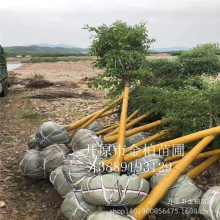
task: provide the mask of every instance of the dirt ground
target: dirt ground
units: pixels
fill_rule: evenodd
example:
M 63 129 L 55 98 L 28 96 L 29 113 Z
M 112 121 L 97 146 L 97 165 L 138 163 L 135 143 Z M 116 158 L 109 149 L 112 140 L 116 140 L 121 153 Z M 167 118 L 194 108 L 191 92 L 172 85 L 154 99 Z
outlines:
M 87 83 L 100 71 L 93 69 L 90 61 L 80 61 L 78 62 L 70 62 L 25 64 L 14 71 L 12 75 L 13 85 L 9 89 L 9 93 L 7 97 L 0 99 L 0 121 L 1 125 L 0 136 L 0 197 L 0 204 L 0 220 L 13 220 L 17 219 L 26 220 L 38 219 L 43 220 L 60 220 L 64 219 L 61 213 L 60 207 L 63 200 L 60 197 L 48 180 L 42 181 L 34 181 L 24 176 L 19 167 L 19 163 L 23 154 L 28 150 L 27 143 L 28 137 L 35 132 L 38 126 L 44 122 L 51 120 L 61 125 L 67 125 L 89 114 L 102 108 L 106 102 L 104 99 L 105 92 L 101 91 L 95 91 L 87 87 Z M 216 171 L 220 164 L 215 164 L 207 171 L 196 180 L 200 188 L 205 191 L 210 186 L 220 184 L 220 179 Z M 102 124 L 106 125 L 115 123 L 117 120 L 116 116 L 110 116 L 101 120 Z M 41 79 L 43 74 L 43 80 L 48 80 L 49 84 L 45 83 L 46 87 L 42 86 L 36 88 L 36 80 Z M 170 217 L 162 217 L 150 216 L 149 219 L 173 219 Z M 188 216 L 186 219 L 194 220 L 203 218 Z
M 38 126 L 44 122 L 49 121 L 54 121 L 61 125 L 67 125 L 104 107 L 106 102 L 104 98 L 105 93 L 92 90 L 88 88 L 87 83 L 91 77 L 94 77 L 98 71 L 91 68 L 91 62 L 83 61 L 85 62 L 62 63 L 46 64 L 48 63 L 38 64 L 27 64 L 13 71 L 17 83 L 9 88 L 9 94 L 4 98 L 0 99 L 0 121 L 1 125 L 0 138 L 0 200 L 6 204 L 0 208 L 0 220 L 19 219 L 31 220 L 32 219 L 64 219 L 61 214 L 60 208 L 62 200 L 52 186 L 49 181 L 35 181 L 28 178 L 23 175 L 19 167 L 19 163 L 22 156 L 28 149 L 27 144 L 27 140 L 30 135 L 35 132 Z M 55 83 L 47 88 L 28 88 L 30 79 L 36 75 L 44 75 L 44 78 Z M 115 116 L 109 116 L 100 121 L 106 125 L 111 124 L 116 121 Z

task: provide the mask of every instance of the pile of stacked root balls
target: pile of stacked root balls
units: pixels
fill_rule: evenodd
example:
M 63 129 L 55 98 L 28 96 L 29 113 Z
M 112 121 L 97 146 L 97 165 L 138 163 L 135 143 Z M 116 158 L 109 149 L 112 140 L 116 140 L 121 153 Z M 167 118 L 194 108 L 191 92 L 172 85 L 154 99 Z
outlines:
M 106 220 L 144 219 L 146 215 L 150 214 L 151 209 L 159 207 L 172 208 L 176 210 L 195 210 L 205 219 L 220 220 L 220 186 L 211 187 L 205 194 L 192 180 L 220 158 L 220 150 L 202 152 L 208 144 L 212 142 L 220 132 L 220 126 L 211 128 L 181 137 L 168 140 L 170 131 L 164 130 L 155 133 L 155 127 L 160 128 L 164 120 L 160 120 L 139 126 L 149 115 L 139 115 L 139 109 L 127 117 L 126 110 L 128 103 L 128 93 L 129 89 L 125 87 L 124 95 L 106 107 L 68 126 L 63 127 L 53 122 L 44 122 L 29 139 L 28 144 L 29 149 L 21 159 L 20 166 L 25 175 L 33 179 L 49 179 L 57 191 L 64 200 L 61 207 L 62 214 L 68 219 L 81 220 L 87 219 L 92 220 Z M 106 117 L 117 112 L 112 110 L 122 101 L 120 123 L 103 127 L 100 122 L 102 117 Z M 172 148 L 196 140 L 200 140 L 190 151 L 184 154 L 170 155 Z M 190 170 L 189 166 L 193 161 L 204 158 L 202 163 Z M 162 154 L 162 149 L 168 153 Z

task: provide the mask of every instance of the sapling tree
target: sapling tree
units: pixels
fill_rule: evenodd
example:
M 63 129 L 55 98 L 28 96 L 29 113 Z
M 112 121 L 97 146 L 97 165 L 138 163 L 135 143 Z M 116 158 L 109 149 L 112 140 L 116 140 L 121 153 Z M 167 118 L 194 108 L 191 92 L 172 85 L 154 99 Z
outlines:
M 109 88 L 111 94 L 119 92 L 124 88 L 123 102 L 122 107 L 118 133 L 117 144 L 114 161 L 111 165 L 114 167 L 116 172 L 121 172 L 121 164 L 123 161 L 123 150 L 125 143 L 126 122 L 128 106 L 129 90 L 131 83 L 135 83 L 142 73 L 146 62 L 146 55 L 150 45 L 154 41 L 148 38 L 147 30 L 144 22 L 137 25 L 131 26 L 120 21 L 118 21 L 109 26 L 103 25 L 97 28 L 86 26 L 85 28 L 92 32 L 95 32 L 92 44 L 90 48 L 91 54 L 97 56 L 98 59 L 94 62 L 94 66 L 105 71 L 97 77 L 100 79 L 95 85 L 96 87 Z M 113 90 L 117 87 L 118 91 Z
M 93 41 L 90 47 L 90 54 L 95 56 L 99 59 L 94 60 L 94 66 L 105 71 L 97 76 L 97 80 L 91 86 L 100 89 L 109 89 L 108 95 L 111 97 L 115 96 L 122 92 L 124 87 L 125 83 L 129 85 L 130 83 L 134 84 L 148 71 L 146 68 L 146 58 L 147 52 L 150 46 L 154 40 L 149 38 L 145 23 L 141 23 L 133 26 L 131 26 L 124 22 L 116 21 L 112 25 L 108 26 L 104 24 L 96 28 L 96 27 L 85 26 L 85 29 L 93 33 L 92 37 Z

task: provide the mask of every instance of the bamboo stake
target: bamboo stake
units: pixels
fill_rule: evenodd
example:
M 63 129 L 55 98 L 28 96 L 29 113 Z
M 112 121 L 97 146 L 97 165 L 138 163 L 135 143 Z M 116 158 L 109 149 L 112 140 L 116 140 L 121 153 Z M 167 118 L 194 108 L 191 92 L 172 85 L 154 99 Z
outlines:
M 154 140 L 159 137 L 167 134 L 168 132 L 168 130 L 164 130 L 151 136 L 141 141 L 136 143 L 136 144 L 130 146 L 125 149 L 125 154 L 130 152 L 132 150 L 148 143 Z
M 124 152 L 125 154 L 128 153 L 134 149 L 139 147 L 152 141 L 156 139 L 161 136 L 166 135 L 168 132 L 168 130 L 164 130 L 160 132 L 145 139 L 139 142 L 137 142 L 137 143 L 126 148 L 125 148 Z M 115 155 L 114 155 L 108 159 L 104 161 L 103 162 L 105 166 L 110 163 L 112 163 L 112 162 L 114 159 Z
M 128 131 L 126 131 L 125 137 L 127 137 L 142 131 L 145 131 L 160 125 L 163 123 L 162 120 L 158 120 L 158 121 L 145 125 L 132 129 Z M 115 142 L 117 139 L 119 135 L 119 134 L 116 135 L 104 137 L 104 140 L 109 143 Z
M 129 91 L 129 87 L 126 85 L 125 85 L 123 101 L 121 114 L 120 118 L 119 129 L 119 134 L 117 140 L 117 146 L 116 146 L 114 162 L 113 161 L 112 167 L 114 168 L 115 172 L 120 172 L 121 170 L 121 164 L 123 160 L 123 152 L 125 141 L 126 125 L 127 111 L 128 107 Z
M 130 215 L 137 220 L 143 220 L 145 216 L 149 214 L 149 213 L 157 204 L 163 197 L 165 194 L 173 184 L 184 171 L 191 163 L 202 150 L 210 143 L 214 140 L 214 136 L 212 135 L 202 139 L 187 155 L 179 161 L 163 179 L 157 184 L 149 194 L 145 200 L 129 213 L 129 215 Z
M 100 135 L 106 132 L 108 132 L 108 131 L 118 127 L 119 125 L 120 124 L 116 124 L 114 125 L 113 125 L 103 129 L 103 130 L 96 132 L 96 135 Z
M 115 102 L 114 100 L 114 102 L 107 106 L 103 109 L 99 111 L 91 118 L 86 122 L 84 124 L 83 123 L 79 129 L 78 127 L 78 130 L 81 129 L 87 128 L 89 125 L 97 119 L 100 118 L 101 115 L 107 111 L 111 109 L 123 99 L 123 97 L 118 98 Z M 71 134 L 70 136 L 71 140 L 75 134 L 77 131 L 77 130 Z
M 208 157 L 213 155 L 218 154 L 220 153 L 220 149 L 218 150 L 216 150 L 205 152 L 199 155 L 204 156 L 199 158 L 203 158 Z M 183 155 L 173 155 L 175 156 L 171 156 L 164 159 L 164 162 L 170 162 L 175 160 L 180 159 L 183 157 Z M 184 156 L 185 156 L 188 152 L 187 152 L 183 154 L 185 155 Z
M 70 125 L 65 129 L 69 132 L 77 128 L 83 124 L 84 123 L 91 119 L 97 112 L 96 112 L 92 114 L 82 119 L 81 119 L 78 121 Z
M 176 160 L 178 161 L 175 161 L 171 163 L 163 164 L 165 165 L 156 168 L 152 170 L 146 172 L 140 175 L 139 176 L 139 177 L 147 179 L 151 177 L 155 174 L 161 170 L 168 168 L 170 168 L 177 164 L 180 160 Z M 211 151 L 203 153 L 201 153 L 194 159 L 196 160 L 208 157 L 216 154 L 220 154 L 220 150 L 214 150 L 216 151 Z
M 84 117 L 86 118 L 81 119 L 78 121 L 74 123 L 69 125 L 69 126 L 66 127 L 67 132 L 69 132 L 77 128 L 92 118 L 95 114 L 99 112 L 100 110 L 92 114 L 89 114 L 91 115 Z M 119 111 L 111 111 L 113 112 L 108 112 L 104 114 L 101 115 L 100 118 L 111 115 L 118 112 Z
M 217 155 L 214 155 L 209 158 L 208 159 L 201 163 L 197 166 L 192 169 L 185 174 L 191 179 L 194 179 L 209 167 L 214 163 L 220 159 L 220 154 L 215 154 Z
M 123 99 L 123 97 L 118 98 L 116 101 L 115 101 L 109 105 L 107 106 L 103 109 L 97 113 L 88 121 L 79 128 L 82 129 L 86 128 L 97 119 L 100 118 L 101 115 L 107 111 L 111 109 Z
M 101 115 L 100 118 L 107 117 L 105 116 L 110 116 L 110 115 L 120 112 L 117 110 L 109 112 L 108 112 Z
M 171 148 L 176 144 L 183 144 L 187 143 L 203 138 L 207 136 L 216 134 L 220 133 L 220 126 L 218 126 L 194 133 L 178 138 L 165 142 L 158 144 L 152 146 L 145 149 L 141 149 L 141 150 L 135 152 L 135 155 L 133 155 L 133 153 L 126 154 L 124 157 L 124 162 L 129 162 L 142 157 L 151 153 L 154 153 L 159 151 L 159 150 Z
M 175 161 L 171 163 L 165 164 L 162 166 L 156 168 L 152 170 L 146 172 L 138 176 L 145 179 L 147 179 L 151 177 L 158 172 L 165 169 L 174 167 L 179 161 L 180 160 L 176 161 Z
M 117 124 L 115 125 L 109 126 L 109 127 L 97 132 L 96 135 L 100 135 L 106 132 L 115 128 L 118 128 L 119 126 L 119 124 Z M 128 123 L 132 118 L 136 116 L 137 113 L 138 115 L 139 110 L 137 110 L 126 119 L 126 123 Z
M 146 113 L 145 115 L 144 113 L 143 115 L 133 120 L 129 123 L 126 125 L 126 131 L 128 129 L 139 122 L 147 117 Z M 106 135 L 105 136 L 105 137 L 109 136 L 113 136 L 113 135 L 117 134 L 119 129 L 118 128 L 108 134 Z

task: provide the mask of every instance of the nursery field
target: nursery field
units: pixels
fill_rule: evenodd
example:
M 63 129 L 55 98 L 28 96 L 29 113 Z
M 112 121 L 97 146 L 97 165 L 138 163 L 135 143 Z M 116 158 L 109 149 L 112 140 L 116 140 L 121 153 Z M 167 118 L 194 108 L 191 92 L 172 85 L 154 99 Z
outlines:
M 49 121 L 54 121 L 61 125 L 67 125 L 104 107 L 107 101 L 104 98 L 106 92 L 98 91 L 88 88 L 87 83 L 92 81 L 96 75 L 101 70 L 93 69 L 91 61 L 85 60 L 84 61 L 47 63 L 31 63 L 25 64 L 10 73 L 10 81 L 11 85 L 8 96 L 0 100 L 0 116 L 1 120 L 0 145 L 0 169 L 1 173 L 0 180 L 0 220 L 8 220 L 23 219 L 27 220 L 38 219 L 50 220 L 55 219 L 59 220 L 64 219 L 61 213 L 60 207 L 63 201 L 48 180 L 40 181 L 32 180 L 24 176 L 19 167 L 19 163 L 22 156 L 28 150 L 27 143 L 28 137 L 35 132 L 37 127 L 44 122 Z M 220 185 L 220 174 L 217 169 L 220 164 L 219 162 L 213 165 L 201 175 L 195 179 L 198 186 L 205 192 L 211 186 Z M 114 115 L 99 120 L 104 126 L 118 122 L 118 117 Z M 152 220 L 173 219 L 177 219 L 175 215 L 162 216 L 160 215 L 149 215 L 146 219 Z M 184 219 L 193 220 L 204 218 L 200 216 L 191 216 L 189 213 Z

